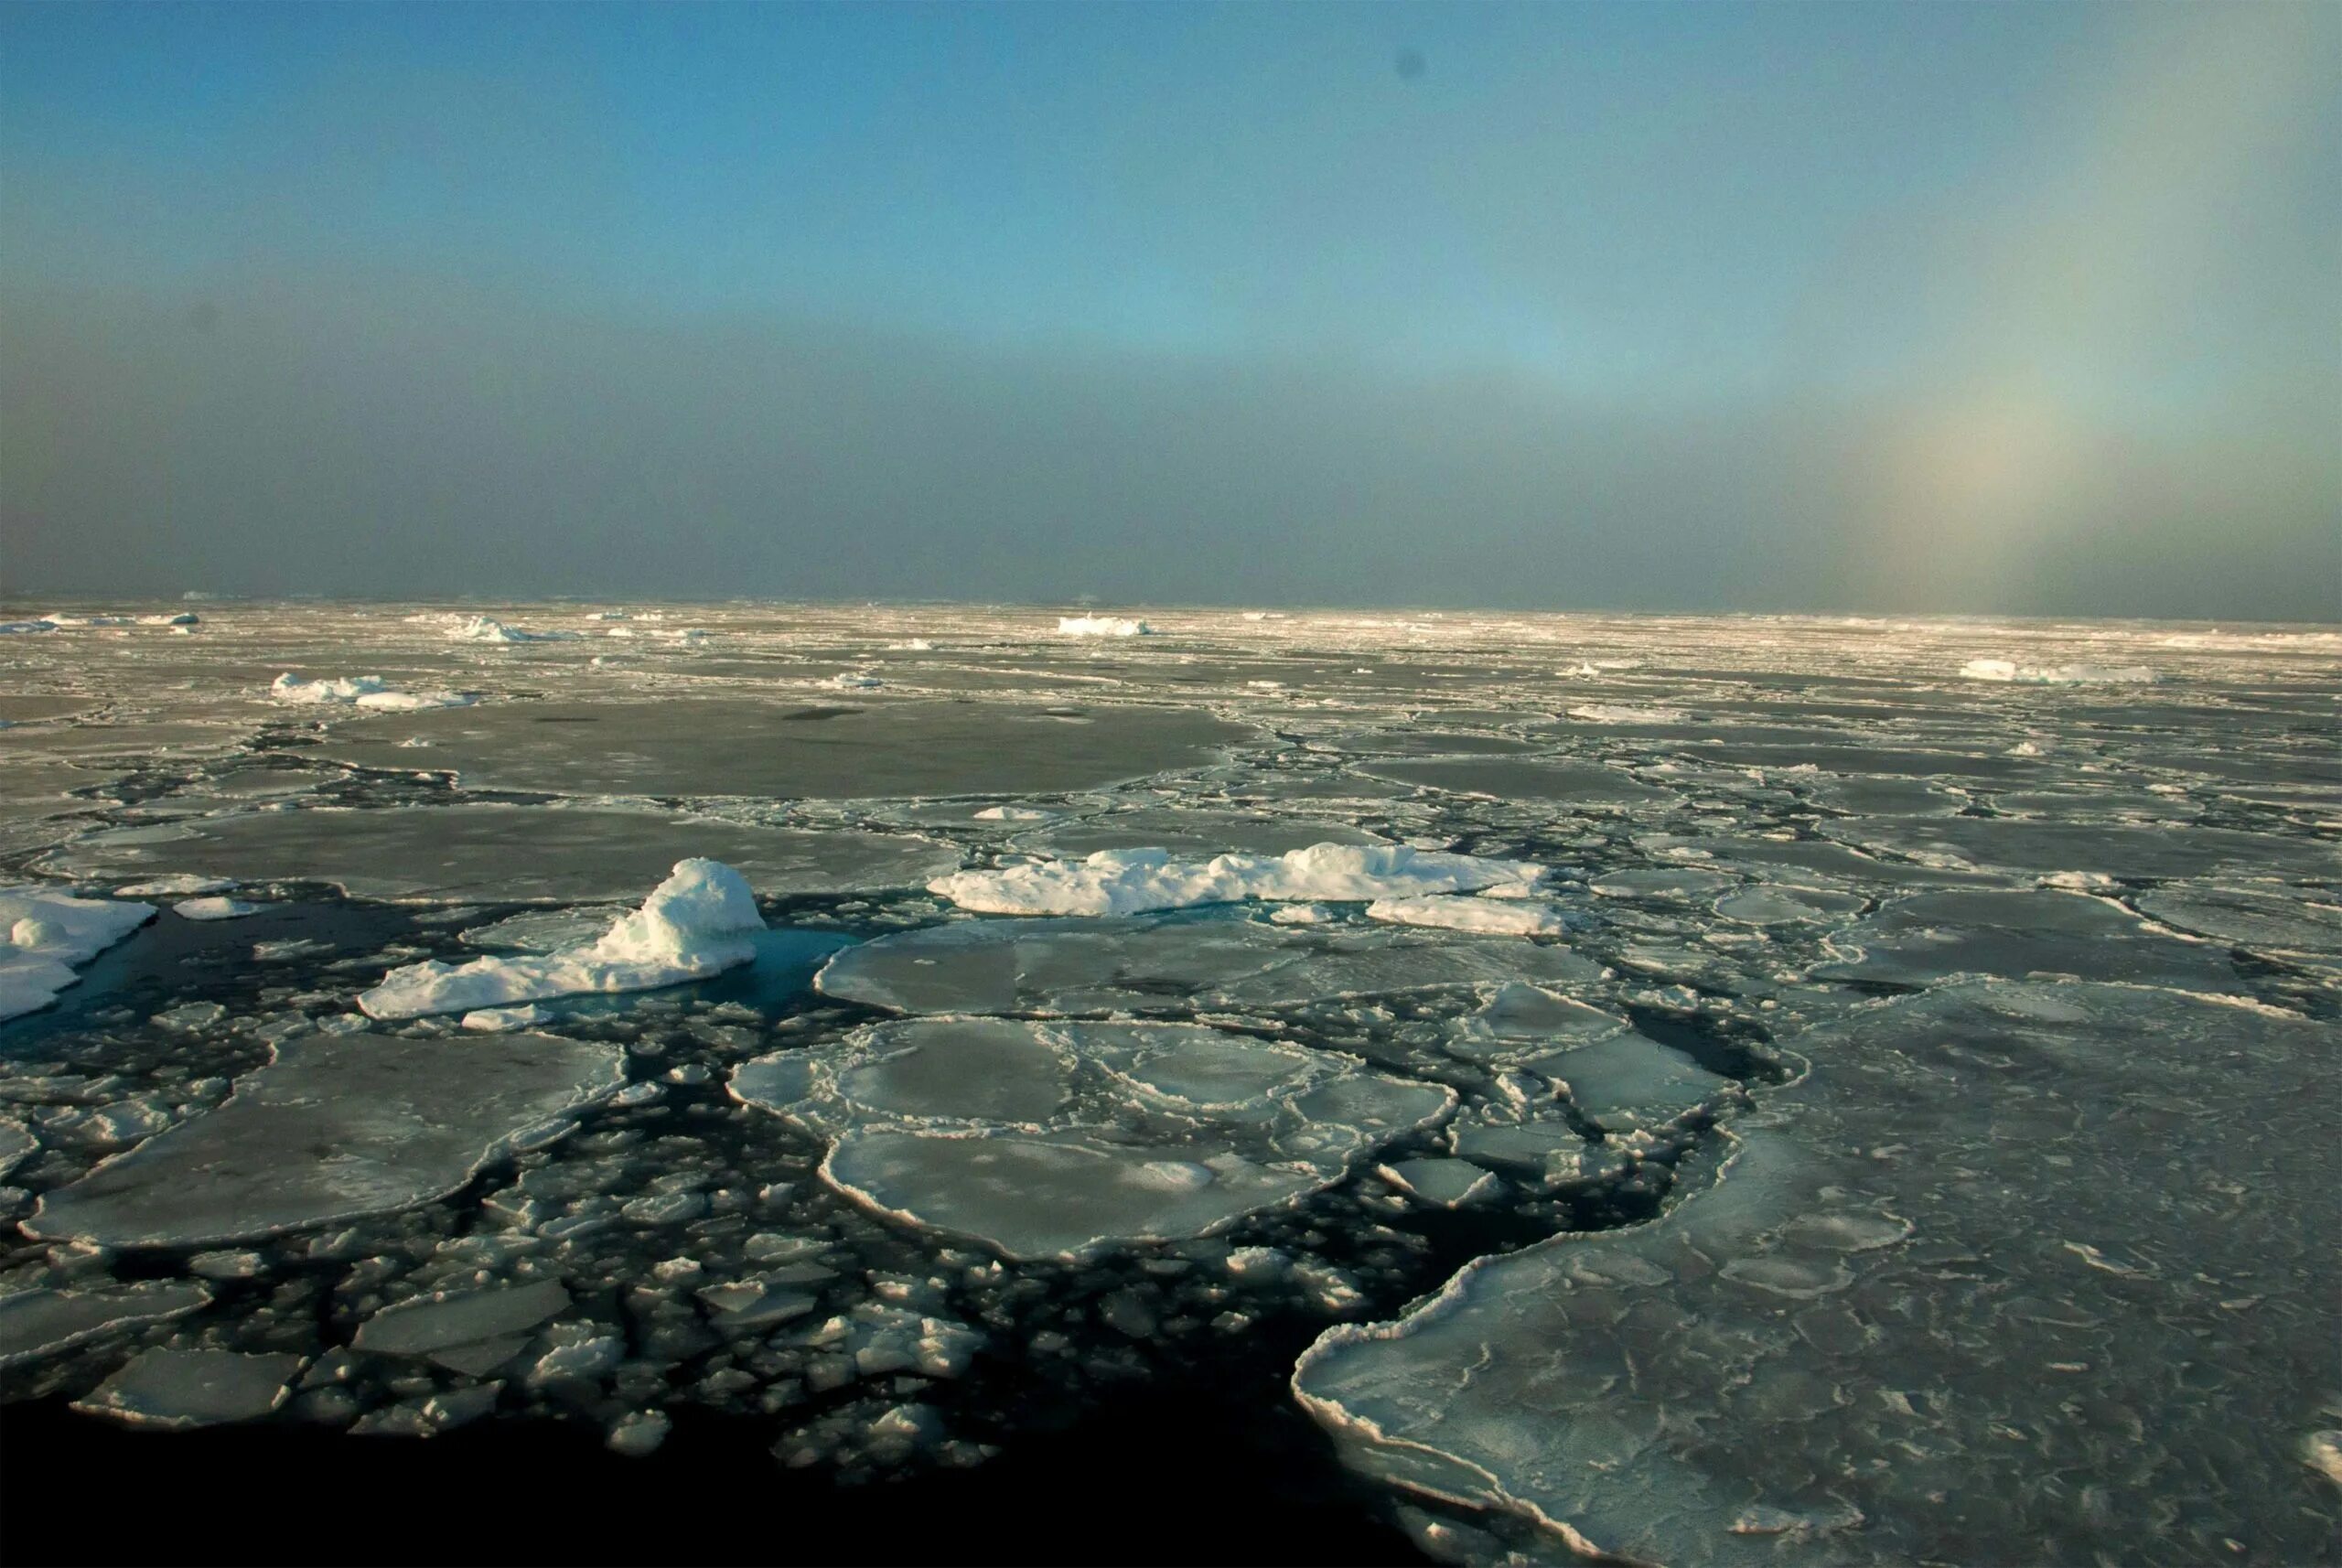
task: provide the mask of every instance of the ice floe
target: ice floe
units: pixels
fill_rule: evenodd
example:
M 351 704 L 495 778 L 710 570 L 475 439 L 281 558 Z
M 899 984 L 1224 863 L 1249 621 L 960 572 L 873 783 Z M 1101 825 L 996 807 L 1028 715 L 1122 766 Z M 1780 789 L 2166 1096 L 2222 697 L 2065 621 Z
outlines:
M 155 907 L 145 903 L 84 899 L 35 886 L 0 887 L 0 1020 L 46 1007 L 59 993 L 77 981 L 73 966 L 85 963 L 125 937 L 156 914 Z
M 1205 862 L 1179 862 L 1161 849 L 1100 851 L 1078 862 L 1048 862 L 954 874 L 930 882 L 928 889 L 966 908 L 984 913 L 1045 915 L 1123 915 L 1247 900 L 1363 901 L 1486 889 L 1508 884 L 1534 885 L 1544 874 L 1535 863 L 1417 851 L 1403 845 L 1352 845 L 1320 843 L 1276 856 L 1224 854 Z
M 1558 935 L 1568 929 L 1563 912 L 1547 904 L 1512 899 L 1500 900 L 1474 897 L 1438 896 L 1376 899 L 1364 911 L 1370 919 L 1391 923 L 1486 934 Z
M 620 917 L 596 942 L 544 954 L 512 958 L 487 957 L 457 965 L 432 960 L 392 971 L 378 986 L 360 993 L 358 1004 L 371 1017 L 391 1019 L 500 1007 L 564 996 L 650 990 L 701 979 L 753 960 L 757 951 L 750 934 L 766 929 L 752 891 L 738 871 L 710 859 L 683 859 L 636 912 Z
M 101 1164 L 85 1177 L 45 1194 L 26 1228 L 38 1235 L 119 1247 L 183 1247 L 252 1239 L 412 1206 L 454 1190 L 519 1139 L 556 1125 L 616 1090 L 623 1079 L 623 1056 L 612 1047 L 534 1035 L 507 1035 L 493 1041 L 413 1039 L 359 1033 L 295 1038 L 276 1047 L 271 1063 L 240 1080 L 226 1102 Z
M 137 1425 L 172 1431 L 260 1419 L 274 1412 L 291 1396 L 291 1382 L 307 1358 L 289 1353 L 243 1353 L 220 1348 L 153 1348 L 142 1351 L 116 1370 L 89 1394 L 74 1402 L 73 1409 Z
M 1383 1141 L 1434 1123 L 1456 1104 L 1452 1089 L 1375 1074 L 1355 1058 L 1184 1024 L 1045 1023 L 942 1016 L 873 1026 L 832 1047 L 757 1058 L 734 1073 L 732 1093 L 833 1139 L 822 1173 L 832 1184 L 876 1210 L 912 1224 L 981 1240 L 1011 1258 L 1082 1257 L 1112 1244 L 1202 1235 L 1256 1210 L 1328 1185 Z
M 1056 629 L 1060 636 L 1106 637 L 1121 638 L 1151 635 L 1154 628 L 1142 619 L 1099 616 L 1059 617 Z
M 1961 677 L 1972 680 L 2028 684 L 2119 684 L 2154 682 L 2159 678 L 2155 670 L 2142 666 L 2115 667 L 2087 664 L 2057 665 L 2027 665 L 2003 659 L 1982 658 L 1970 660 L 1960 669 Z

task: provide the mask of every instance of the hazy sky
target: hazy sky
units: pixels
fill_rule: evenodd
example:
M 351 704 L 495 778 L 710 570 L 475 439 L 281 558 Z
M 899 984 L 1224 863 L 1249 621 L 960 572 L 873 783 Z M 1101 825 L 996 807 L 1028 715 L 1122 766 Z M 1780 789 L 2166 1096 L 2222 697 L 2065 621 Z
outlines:
M 0 591 L 1004 597 L 1648 608 L 1859 609 L 2342 618 L 2342 8 L 2332 5 L 0 5 Z

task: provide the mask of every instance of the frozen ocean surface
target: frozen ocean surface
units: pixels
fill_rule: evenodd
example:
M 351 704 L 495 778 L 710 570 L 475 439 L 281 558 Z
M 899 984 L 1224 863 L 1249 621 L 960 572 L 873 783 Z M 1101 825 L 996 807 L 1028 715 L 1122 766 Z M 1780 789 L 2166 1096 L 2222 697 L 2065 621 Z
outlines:
M 1104 1498 L 1086 1556 L 1146 1555 L 1156 1498 L 1276 1509 L 1335 1552 L 1467 1563 L 2315 1563 L 2342 1552 L 2342 1158 L 2330 1109 L 2342 1022 L 2342 637 L 2315 628 L 2154 624 L 1065 610 L 989 607 L 212 603 L 8 606 L 0 682 L 0 1376 L 16 1487 L 91 1432 L 150 1428 L 142 1454 L 268 1453 L 347 1484 L 449 1445 L 523 1468 L 584 1433 L 593 1460 L 688 1486 L 705 1474 L 844 1518 L 884 1477 L 1024 1559 L 1068 1554 L 1015 1500 L 1075 1489 Z

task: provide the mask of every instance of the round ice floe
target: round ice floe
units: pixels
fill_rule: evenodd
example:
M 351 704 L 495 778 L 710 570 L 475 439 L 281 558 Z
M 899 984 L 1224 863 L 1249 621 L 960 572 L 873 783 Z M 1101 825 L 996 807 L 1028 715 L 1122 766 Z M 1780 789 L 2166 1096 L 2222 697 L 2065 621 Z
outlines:
M 905 1019 L 860 1030 L 837 1046 L 758 1058 L 735 1071 L 731 1092 L 830 1139 L 824 1177 L 865 1206 L 907 1223 L 980 1240 L 1012 1258 L 1073 1257 L 1118 1243 L 1195 1236 L 1339 1179 L 1356 1159 L 1392 1138 L 1438 1121 L 1455 1105 L 1453 1090 L 1375 1074 L 1353 1058 L 1192 1025 L 1048 1023 L 978 1017 Z

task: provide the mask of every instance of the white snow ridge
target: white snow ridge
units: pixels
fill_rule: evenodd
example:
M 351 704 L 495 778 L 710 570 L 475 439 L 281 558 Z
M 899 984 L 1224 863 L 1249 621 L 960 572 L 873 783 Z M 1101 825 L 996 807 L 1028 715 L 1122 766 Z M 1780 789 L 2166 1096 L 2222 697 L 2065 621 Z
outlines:
M 1202 863 L 1173 861 L 1166 849 L 1102 850 L 1080 861 L 1049 862 L 952 874 L 929 883 L 927 889 L 969 910 L 998 914 L 1109 916 L 1247 900 L 1358 902 L 1534 885 L 1544 872 L 1534 863 L 1416 851 L 1406 846 L 1319 843 L 1281 855 L 1224 854 Z
M 597 941 L 546 954 L 484 958 L 459 965 L 432 960 L 397 969 L 357 999 L 362 1011 L 376 1019 L 401 1019 L 450 1012 L 468 1012 L 576 994 L 623 993 L 658 988 L 704 978 L 754 960 L 753 934 L 765 929 L 749 886 L 738 871 L 719 862 L 693 857 L 681 862 L 638 911 L 619 918 Z
M 379 677 L 364 676 L 336 680 L 320 678 L 305 681 L 288 672 L 280 674 L 269 688 L 269 696 L 280 703 L 343 705 L 387 711 L 410 711 L 470 705 L 477 698 L 450 693 L 417 693 L 394 690 Z

